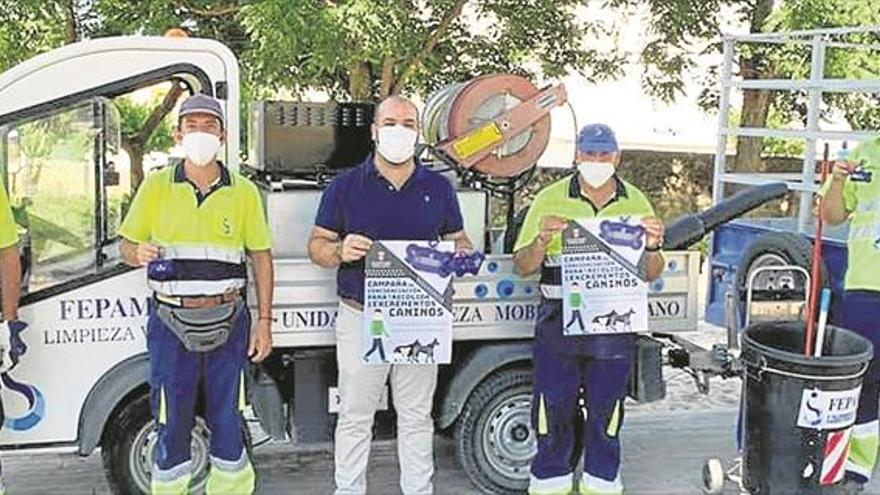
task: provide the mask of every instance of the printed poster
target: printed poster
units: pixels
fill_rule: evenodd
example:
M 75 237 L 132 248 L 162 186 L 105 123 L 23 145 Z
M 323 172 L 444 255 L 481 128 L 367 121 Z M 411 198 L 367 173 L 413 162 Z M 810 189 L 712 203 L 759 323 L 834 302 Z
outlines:
M 453 313 L 452 308 L 452 271 L 449 264 L 454 253 L 454 241 L 375 241 L 366 257 L 365 276 L 364 325 L 362 335 L 362 356 L 365 363 L 370 365 L 395 364 L 426 365 L 451 363 Z
M 565 335 L 585 335 L 648 332 L 648 284 L 646 280 L 647 254 L 645 250 L 646 234 L 639 219 L 621 217 L 570 221 L 563 235 L 562 269 L 563 329 Z

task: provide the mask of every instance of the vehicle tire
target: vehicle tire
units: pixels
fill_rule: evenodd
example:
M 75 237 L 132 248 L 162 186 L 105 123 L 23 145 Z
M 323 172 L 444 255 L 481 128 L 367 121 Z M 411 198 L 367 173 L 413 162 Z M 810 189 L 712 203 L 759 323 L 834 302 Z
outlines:
M 150 472 L 153 461 L 157 438 L 155 424 L 152 417 L 148 393 L 144 393 L 125 404 L 110 420 L 102 438 L 102 459 L 109 486 L 114 494 L 149 494 Z M 202 416 L 197 416 L 192 435 L 193 480 L 190 486 L 193 493 L 203 493 L 209 468 L 210 432 Z M 248 429 L 242 424 L 246 447 L 250 453 L 251 438 Z
M 810 272 L 812 267 L 812 258 L 813 248 L 805 236 L 788 232 L 773 232 L 761 236 L 751 245 L 742 258 L 737 270 L 737 286 L 740 293 L 740 300 L 745 302 L 747 286 L 750 274 L 758 267 L 790 265 L 800 266 Z M 783 272 L 769 272 L 758 275 L 755 281 L 756 290 L 773 291 L 783 291 L 787 290 L 803 292 L 803 284 L 798 282 L 799 278 Z M 820 266 L 819 287 L 826 287 L 828 278 L 824 262 Z
M 456 424 L 455 437 L 459 463 L 474 484 L 485 493 L 522 493 L 529 487 L 529 466 L 537 447 L 537 437 L 531 426 L 532 390 L 532 374 L 530 370 L 520 369 L 508 369 L 496 372 L 481 382 L 470 395 Z

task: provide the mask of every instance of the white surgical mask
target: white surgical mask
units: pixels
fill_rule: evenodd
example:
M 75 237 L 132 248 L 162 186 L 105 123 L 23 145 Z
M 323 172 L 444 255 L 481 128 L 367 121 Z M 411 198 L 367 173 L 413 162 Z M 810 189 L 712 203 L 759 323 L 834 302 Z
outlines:
M 613 176 L 615 172 L 615 167 L 613 163 L 609 162 L 601 162 L 587 161 L 576 164 L 578 171 L 587 184 L 593 188 L 597 188 L 608 182 Z
M 202 132 L 192 132 L 185 135 L 182 140 L 182 144 L 187 159 L 195 165 L 200 166 L 205 166 L 213 161 L 216 157 L 221 145 L 219 137 L 213 134 Z
M 404 126 L 397 125 L 393 126 L 383 126 L 378 129 L 377 143 L 376 148 L 378 153 L 390 163 L 394 165 L 399 165 L 404 163 L 413 157 L 418 134 L 415 130 Z

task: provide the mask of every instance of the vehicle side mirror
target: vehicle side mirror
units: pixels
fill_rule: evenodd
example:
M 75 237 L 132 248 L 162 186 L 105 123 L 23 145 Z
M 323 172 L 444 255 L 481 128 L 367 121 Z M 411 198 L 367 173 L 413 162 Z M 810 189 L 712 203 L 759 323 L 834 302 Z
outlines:
M 28 291 L 29 281 L 31 274 L 32 263 L 33 257 L 29 231 L 25 230 L 20 236 L 19 247 L 19 254 L 21 266 L 21 293 L 25 295 Z
M 104 186 L 110 187 L 119 186 L 120 182 L 120 173 L 116 169 L 114 162 L 110 161 L 109 163 L 108 161 L 104 170 Z

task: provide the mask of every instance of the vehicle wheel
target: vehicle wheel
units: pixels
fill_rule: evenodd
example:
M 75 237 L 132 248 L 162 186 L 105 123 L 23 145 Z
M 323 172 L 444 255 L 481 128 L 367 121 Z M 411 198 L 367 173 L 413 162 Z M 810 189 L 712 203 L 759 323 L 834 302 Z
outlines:
M 723 492 L 725 477 L 723 466 L 721 460 L 714 458 L 707 460 L 703 467 L 703 478 L 704 488 L 703 493 L 707 495 L 719 495 Z
M 797 234 L 785 232 L 777 232 L 763 235 L 756 240 L 749 248 L 744 255 L 737 270 L 737 285 L 741 294 L 741 300 L 745 301 L 748 281 L 750 276 L 757 268 L 771 266 L 795 265 L 810 271 L 812 267 L 812 247 L 809 241 L 803 236 Z M 792 273 L 782 272 L 765 272 L 757 276 L 754 283 L 756 291 L 781 292 L 789 291 L 796 292 L 803 292 L 804 288 L 801 278 Z M 827 284 L 827 273 L 824 263 L 820 263 L 820 271 L 819 286 L 824 288 Z
M 144 394 L 127 403 L 109 422 L 102 440 L 102 459 L 112 493 L 123 494 L 149 494 L 151 472 L 158 436 L 152 416 L 148 394 Z M 192 434 L 191 450 L 193 465 L 193 476 L 190 490 L 195 493 L 203 493 L 209 468 L 210 432 L 203 418 L 197 415 Z M 243 425 L 246 446 L 250 453 L 250 437 L 248 429 Z
M 470 395 L 456 424 L 455 437 L 459 462 L 473 483 L 485 493 L 499 493 L 522 492 L 527 489 L 529 481 L 529 466 L 537 448 L 537 437 L 531 426 L 532 388 L 532 374 L 529 370 L 511 369 L 497 372 L 480 383 Z

